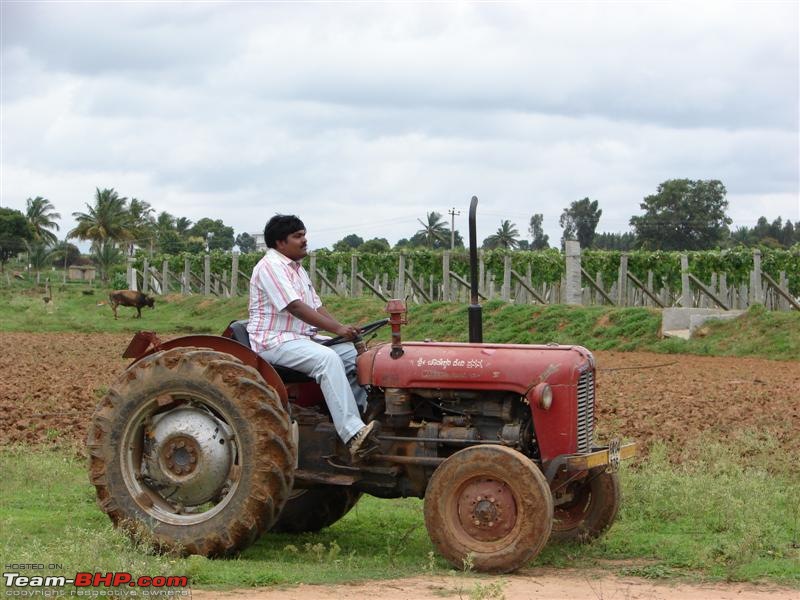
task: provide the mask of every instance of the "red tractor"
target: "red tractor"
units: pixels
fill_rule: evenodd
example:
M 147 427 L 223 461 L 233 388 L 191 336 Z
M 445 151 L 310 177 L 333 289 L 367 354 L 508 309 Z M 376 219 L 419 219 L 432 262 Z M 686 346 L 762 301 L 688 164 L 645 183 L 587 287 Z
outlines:
M 477 199 L 473 198 L 470 214 L 473 297 L 469 312 L 470 343 L 402 342 L 405 305 L 396 299 L 388 303 L 389 318 L 362 327 L 363 336 L 388 323 L 392 326 L 391 342 L 359 348 L 358 374 L 369 395 L 366 419 L 381 421 L 380 452 L 355 465 L 334 430 L 319 385 L 302 374 L 270 365 L 250 349 L 244 322 L 233 322 L 221 336 L 193 335 L 162 342 L 151 332 L 138 332 L 123 356 L 135 359 L 98 404 L 89 433 L 90 479 L 96 488 L 98 504 L 117 525 L 139 536 L 145 530 L 159 548 L 218 557 L 244 549 L 266 531 L 297 532 L 317 531 L 343 518 L 364 492 L 381 498 L 424 497 L 425 525 L 436 549 L 458 569 L 470 564 L 478 571 L 505 572 L 517 569 L 537 555 L 549 539 L 585 541 L 601 535 L 615 520 L 620 500 L 618 461 L 635 455 L 635 444 L 594 447 L 595 362 L 591 352 L 580 346 L 481 344 L 481 320 L 478 306 L 474 215 Z

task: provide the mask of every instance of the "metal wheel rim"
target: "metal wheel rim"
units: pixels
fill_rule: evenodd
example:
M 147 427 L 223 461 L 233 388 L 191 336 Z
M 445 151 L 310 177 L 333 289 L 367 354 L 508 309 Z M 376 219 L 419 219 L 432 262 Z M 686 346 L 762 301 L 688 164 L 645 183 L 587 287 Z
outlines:
M 218 402 L 194 390 L 178 389 L 168 392 L 169 397 L 185 400 L 180 406 L 200 405 L 211 409 L 233 432 L 234 455 L 233 466 L 229 474 L 230 487 L 223 497 L 209 511 L 179 514 L 173 505 L 156 490 L 152 489 L 142 480 L 140 467 L 143 443 L 144 422 L 148 418 L 160 412 L 159 400 L 163 395 L 149 399 L 139 407 L 123 432 L 120 465 L 123 479 L 130 495 L 139 508 L 149 515 L 165 523 L 182 526 L 198 524 L 210 520 L 222 511 L 234 496 L 239 484 L 239 479 L 236 474 L 241 445 L 238 430 L 232 425 L 233 419 Z
M 495 552 L 510 544 L 519 530 L 520 526 L 520 516 L 518 512 L 518 504 L 514 487 L 510 483 L 491 473 L 472 474 L 459 482 L 455 488 L 455 493 L 451 494 L 447 501 L 448 523 L 451 528 L 466 546 L 480 552 Z M 489 480 L 506 488 L 512 499 L 514 504 L 512 511 L 514 517 L 511 525 L 505 529 L 504 534 L 494 539 L 482 539 L 471 532 L 469 527 L 464 524 L 465 515 L 459 510 L 465 492 L 479 482 Z
M 576 486 L 579 488 L 573 500 L 554 508 L 553 530 L 569 530 L 581 524 L 585 519 L 590 510 L 592 497 L 590 486 L 587 484 L 580 486 Z

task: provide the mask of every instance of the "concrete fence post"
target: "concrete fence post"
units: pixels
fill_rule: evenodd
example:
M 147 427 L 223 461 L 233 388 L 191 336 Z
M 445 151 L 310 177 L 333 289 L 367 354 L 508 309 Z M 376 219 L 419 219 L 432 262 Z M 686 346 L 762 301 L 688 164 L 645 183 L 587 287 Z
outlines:
M 182 295 L 187 295 L 191 293 L 191 281 L 190 260 L 187 258 L 185 258 L 184 263 L 184 272 L 182 290 Z
M 231 264 L 230 295 L 233 296 L 238 296 L 238 283 L 239 261 L 239 252 L 233 252 L 232 255 Z
M 311 253 L 309 260 L 310 265 L 309 268 L 309 276 L 311 280 L 312 284 L 316 289 L 320 289 L 320 284 L 317 277 L 317 257 L 315 253 Z
M 350 276 L 350 294 L 351 298 L 355 298 L 357 295 L 358 285 L 357 287 L 358 280 L 357 276 L 358 268 L 358 257 L 356 253 L 352 251 L 351 255 Z
M 501 296 L 503 301 L 509 302 L 511 298 L 511 257 L 507 254 L 504 258 L 503 283 L 502 282 Z
M 625 306 L 627 303 L 627 281 L 628 259 L 628 255 L 623 253 L 620 260 L 620 265 L 618 273 L 617 288 L 617 306 Z
M 789 293 L 788 282 L 787 276 L 785 271 L 780 271 L 779 284 L 780 289 L 787 294 Z M 788 300 L 780 296 L 779 303 L 779 309 L 786 311 L 790 310 L 790 306 Z
M 579 242 L 574 240 L 567 240 L 565 243 L 565 254 L 566 286 L 565 303 L 569 305 L 578 305 L 582 304 L 581 254 L 581 250 Z
M 148 258 L 143 258 L 143 268 L 142 272 L 143 276 L 142 291 L 145 295 L 148 293 L 150 288 L 149 283 L 150 276 L 149 269 L 149 262 Z
M 204 257 L 204 294 L 207 296 L 211 294 L 211 272 L 210 255 L 206 254 Z
M 680 302 L 683 308 L 693 308 L 693 299 L 690 285 L 689 274 L 688 255 L 682 254 L 680 258 L 681 264 L 681 284 L 682 288 Z
M 135 259 L 129 257 L 127 260 L 127 271 L 126 275 L 129 289 L 133 290 L 137 289 L 134 263 Z
M 405 298 L 405 268 L 406 258 L 405 254 L 401 252 L 399 255 L 398 264 L 397 296 L 400 300 Z
M 481 248 L 478 252 L 479 261 L 478 270 L 478 283 L 479 291 L 485 295 L 486 295 L 486 287 L 485 264 L 485 259 L 484 252 Z
M 755 249 L 753 252 L 753 267 L 750 294 L 750 303 L 764 303 L 765 301 L 762 283 L 762 268 L 761 261 L 762 257 L 760 249 Z
M 169 292 L 169 276 L 168 261 L 163 259 L 162 266 L 162 294 L 167 295 Z
M 443 253 L 442 264 L 443 278 L 442 289 L 443 301 L 448 302 L 451 300 L 450 295 L 450 251 L 446 250 Z

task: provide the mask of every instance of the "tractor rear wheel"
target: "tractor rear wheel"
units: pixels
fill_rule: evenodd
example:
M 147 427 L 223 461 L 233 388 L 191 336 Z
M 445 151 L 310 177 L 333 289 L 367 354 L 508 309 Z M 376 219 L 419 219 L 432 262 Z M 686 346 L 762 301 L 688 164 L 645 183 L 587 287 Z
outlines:
M 590 471 L 586 478 L 569 485 L 573 496 L 572 500 L 555 508 L 551 540 L 558 542 L 574 542 L 585 543 L 597 538 L 607 530 L 614 522 L 620 505 L 620 486 L 618 474 L 605 471 L 605 467 L 599 467 Z
M 306 489 L 295 489 L 285 505 L 271 531 L 285 533 L 295 533 L 316 532 L 335 523 L 347 514 L 355 506 L 362 494 L 346 486 L 327 485 Z
M 124 529 L 136 540 L 144 540 L 156 550 L 213 556 L 228 555 L 246 547 L 274 523 L 292 488 L 296 452 L 287 415 L 276 392 L 264 382 L 259 373 L 231 355 L 206 349 L 177 348 L 152 354 L 130 367 L 110 389 L 95 411 L 89 433 L 90 479 L 96 488 L 97 502 L 117 526 Z
M 447 458 L 434 472 L 429 482 L 424 503 L 425 523 L 432 542 L 442 555 L 457 568 L 472 568 L 478 571 L 502 573 L 516 570 L 537 555 L 545 545 L 550 535 L 553 511 L 552 497 L 546 478 L 531 460 L 515 450 L 497 445 L 467 447 Z

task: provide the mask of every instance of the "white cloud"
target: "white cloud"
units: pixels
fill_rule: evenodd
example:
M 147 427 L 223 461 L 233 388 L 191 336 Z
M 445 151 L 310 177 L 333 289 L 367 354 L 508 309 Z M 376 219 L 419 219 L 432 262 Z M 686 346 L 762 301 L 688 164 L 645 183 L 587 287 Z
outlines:
M 2 178 L 0 204 L 21 209 L 27 196 L 48 196 L 65 218 L 61 230 L 73 227 L 67 216 L 91 200 L 96 187 L 109 187 L 180 216 L 221 218 L 238 231 L 258 231 L 273 212 L 298 212 L 309 227 L 312 245 L 329 245 L 350 232 L 396 240 L 413 234 L 425 212 L 462 209 L 456 225 L 465 233 L 468 198 L 479 195 L 480 240 L 508 217 L 525 233 L 531 213 L 541 212 L 552 242 L 559 239 L 558 216 L 570 202 L 587 196 L 599 200 L 603 213 L 599 230 L 624 231 L 643 198 L 668 178 L 721 179 L 727 186 L 734 225 L 752 225 L 760 215 L 798 219 L 798 3 L 573 3 L 501 4 L 13 3 L 3 2 Z

